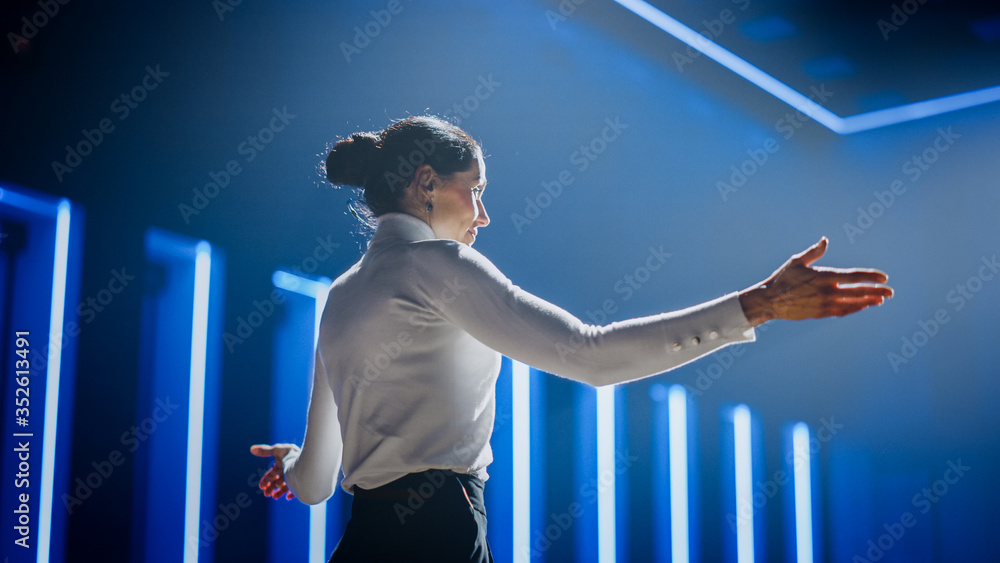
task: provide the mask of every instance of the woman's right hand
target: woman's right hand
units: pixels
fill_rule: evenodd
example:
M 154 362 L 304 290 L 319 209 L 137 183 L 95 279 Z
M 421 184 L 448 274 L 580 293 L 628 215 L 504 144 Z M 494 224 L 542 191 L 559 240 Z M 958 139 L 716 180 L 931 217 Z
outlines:
M 888 276 L 879 270 L 858 268 L 845 269 L 813 266 L 814 262 L 824 255 L 829 241 L 824 236 L 818 243 L 791 258 L 768 279 L 740 293 L 740 301 L 748 320 L 755 326 L 772 319 L 796 320 L 848 315 L 874 305 L 881 305 L 884 300 L 893 297 L 893 290 L 885 284 Z
M 253 455 L 260 457 L 274 457 L 275 463 L 262 477 L 259 483 L 259 488 L 268 496 L 277 500 L 284 494 L 288 500 L 296 497 L 288 488 L 284 475 L 283 461 L 288 452 L 300 450 L 296 444 L 276 444 L 270 445 L 258 444 L 251 446 L 250 450 Z

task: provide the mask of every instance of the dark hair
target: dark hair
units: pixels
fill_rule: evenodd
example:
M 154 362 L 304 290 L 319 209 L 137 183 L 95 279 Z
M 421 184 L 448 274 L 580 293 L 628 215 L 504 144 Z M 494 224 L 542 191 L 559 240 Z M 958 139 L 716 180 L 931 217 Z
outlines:
M 468 169 L 481 150 L 480 146 L 462 129 L 435 116 L 414 116 L 394 122 L 382 132 L 357 132 L 337 142 L 327 156 L 325 167 L 327 178 L 332 184 L 358 187 L 361 196 L 360 219 L 372 227 L 374 218 L 386 213 L 400 210 L 399 204 L 418 167 L 428 163 L 438 175 L 445 176 Z M 358 214 L 352 207 L 352 213 Z

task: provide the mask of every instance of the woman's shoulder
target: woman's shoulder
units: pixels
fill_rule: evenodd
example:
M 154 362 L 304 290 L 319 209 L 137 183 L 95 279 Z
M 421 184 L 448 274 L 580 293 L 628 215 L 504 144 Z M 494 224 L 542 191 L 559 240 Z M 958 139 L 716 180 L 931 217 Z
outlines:
M 427 239 L 429 240 L 416 241 L 408 244 L 408 255 L 414 266 L 419 267 L 472 269 L 496 269 L 490 260 L 477 250 L 465 244 L 453 240 L 443 239 Z
M 378 279 L 387 280 L 391 278 L 409 284 L 437 286 L 442 283 L 456 279 L 469 281 L 485 287 L 497 283 L 505 285 L 511 283 L 494 264 L 481 253 L 467 245 L 453 240 L 443 239 L 426 239 L 418 241 L 402 241 L 381 247 L 376 253 L 366 256 L 364 270 L 360 278 L 365 280 Z

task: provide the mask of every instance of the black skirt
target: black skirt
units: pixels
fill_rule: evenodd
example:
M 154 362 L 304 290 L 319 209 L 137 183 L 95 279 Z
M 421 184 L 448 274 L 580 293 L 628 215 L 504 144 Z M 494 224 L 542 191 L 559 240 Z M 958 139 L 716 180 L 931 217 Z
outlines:
M 369 490 L 355 487 L 351 516 L 343 536 L 330 558 L 330 563 L 423 561 L 448 562 L 493 562 L 486 537 L 487 521 L 483 499 L 484 483 L 478 478 L 445 470 L 429 470 L 424 472 L 407 475 L 384 486 Z

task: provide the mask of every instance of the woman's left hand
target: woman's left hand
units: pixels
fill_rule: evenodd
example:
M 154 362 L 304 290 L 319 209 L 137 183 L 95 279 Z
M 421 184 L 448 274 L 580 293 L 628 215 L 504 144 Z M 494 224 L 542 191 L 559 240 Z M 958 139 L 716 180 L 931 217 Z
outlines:
M 893 297 L 893 290 L 885 284 L 888 275 L 878 270 L 857 268 L 847 269 L 811 266 L 825 253 L 828 243 L 827 237 L 823 237 L 819 242 L 808 249 L 792 257 L 766 280 L 740 293 L 740 300 L 748 320 L 755 326 L 772 319 L 796 320 L 848 315 L 873 305 L 880 305 L 887 298 Z
M 277 500 L 284 494 L 288 500 L 296 497 L 288 488 L 284 476 L 283 459 L 291 451 L 300 449 L 296 444 L 276 444 L 270 445 L 258 444 L 251 446 L 250 450 L 253 455 L 260 457 L 274 457 L 275 463 L 262 477 L 259 483 L 259 487 L 268 496 Z

